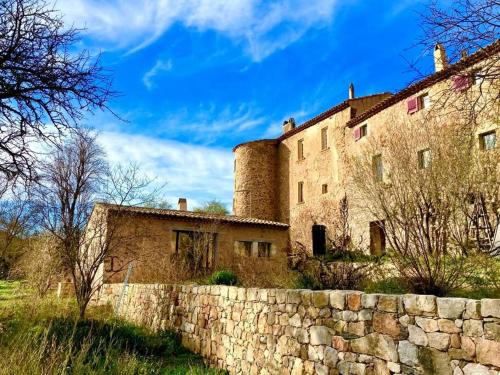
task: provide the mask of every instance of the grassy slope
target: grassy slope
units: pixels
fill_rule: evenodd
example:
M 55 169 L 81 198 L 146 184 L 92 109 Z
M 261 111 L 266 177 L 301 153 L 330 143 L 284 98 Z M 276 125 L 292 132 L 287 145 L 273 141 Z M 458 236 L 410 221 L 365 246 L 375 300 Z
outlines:
M 51 299 L 38 300 L 26 296 L 20 283 L 0 281 L 0 374 L 121 374 L 222 374 L 222 372 L 206 368 L 199 357 L 182 348 L 176 335 L 171 332 L 154 333 L 148 330 L 114 318 L 108 308 L 90 308 L 87 319 L 76 323 L 76 307 L 73 300 L 60 301 Z

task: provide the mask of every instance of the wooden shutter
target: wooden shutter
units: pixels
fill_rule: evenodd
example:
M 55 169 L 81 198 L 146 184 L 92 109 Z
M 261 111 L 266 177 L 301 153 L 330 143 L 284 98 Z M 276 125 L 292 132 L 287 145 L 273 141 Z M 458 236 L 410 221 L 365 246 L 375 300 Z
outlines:
M 452 77 L 452 86 L 455 91 L 463 91 L 467 89 L 470 85 L 470 80 L 469 76 L 465 75 L 457 75 Z
M 411 114 L 417 112 L 419 108 L 418 103 L 418 97 L 416 97 L 408 99 L 407 104 L 407 110 L 408 114 Z
M 361 128 L 359 127 L 354 130 L 354 140 L 357 141 L 361 138 Z

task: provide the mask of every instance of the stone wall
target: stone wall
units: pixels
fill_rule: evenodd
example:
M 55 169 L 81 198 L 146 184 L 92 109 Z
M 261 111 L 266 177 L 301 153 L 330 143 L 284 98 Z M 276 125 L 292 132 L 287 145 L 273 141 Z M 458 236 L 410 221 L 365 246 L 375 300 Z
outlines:
M 118 314 L 137 323 L 178 330 L 185 346 L 205 357 L 212 365 L 227 369 L 232 374 L 411 374 L 500 375 L 500 300 L 484 299 L 480 301 L 460 298 L 439 298 L 421 295 L 380 295 L 351 291 L 322 291 L 243 288 L 220 286 L 154 285 L 132 284 L 128 288 Z M 102 288 L 99 303 L 111 303 L 115 306 L 123 288 L 122 284 L 109 284 Z

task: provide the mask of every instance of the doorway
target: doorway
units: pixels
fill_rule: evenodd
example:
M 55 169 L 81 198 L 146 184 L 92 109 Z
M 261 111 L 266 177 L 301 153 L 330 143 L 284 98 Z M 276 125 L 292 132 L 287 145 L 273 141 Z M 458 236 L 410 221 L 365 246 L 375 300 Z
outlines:
M 323 225 L 318 225 L 316 224 L 312 226 L 312 235 L 313 255 L 316 256 L 321 256 L 325 255 L 326 251 L 326 227 Z
M 370 223 L 370 251 L 371 255 L 384 255 L 386 248 L 385 225 L 384 221 L 374 221 Z

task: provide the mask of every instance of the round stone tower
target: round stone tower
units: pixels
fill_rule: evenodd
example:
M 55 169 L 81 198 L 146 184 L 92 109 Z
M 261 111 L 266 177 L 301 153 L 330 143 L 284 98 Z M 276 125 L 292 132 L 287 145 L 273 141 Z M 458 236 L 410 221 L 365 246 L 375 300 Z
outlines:
M 235 179 L 233 201 L 233 210 L 235 215 L 262 219 L 276 221 L 278 217 L 278 140 L 259 140 L 240 144 L 233 149 L 235 157 L 234 173 Z

